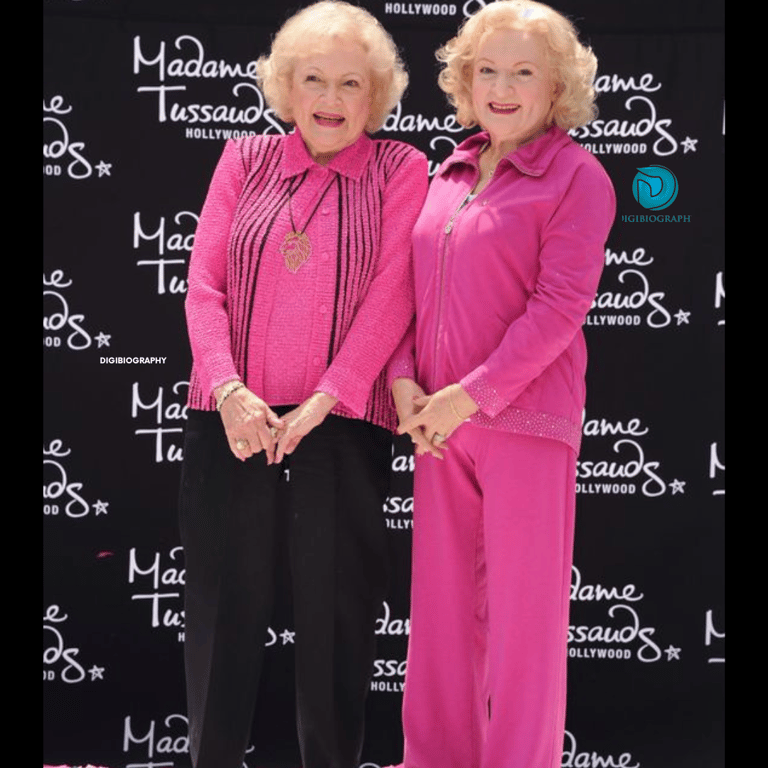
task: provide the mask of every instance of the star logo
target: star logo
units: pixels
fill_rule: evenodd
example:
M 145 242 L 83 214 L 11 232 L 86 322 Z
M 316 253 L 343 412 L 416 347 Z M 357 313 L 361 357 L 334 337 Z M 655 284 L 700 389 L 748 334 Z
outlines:
M 672 496 L 678 493 L 683 494 L 685 493 L 684 485 L 685 487 L 685 481 L 681 481 L 675 479 L 671 481 L 671 486 Z
M 280 636 L 284 645 L 289 644 L 294 644 L 295 642 L 294 637 L 296 633 L 285 629 Z
M 104 667 L 98 667 L 94 665 L 88 672 L 91 676 L 91 682 L 97 679 L 102 680 L 104 679 L 103 676 L 105 669 Z
M 690 311 L 685 311 L 680 308 L 674 316 L 677 321 L 677 325 L 679 326 L 682 324 L 689 324 Z
M 111 176 L 111 165 L 113 164 L 108 164 L 101 160 L 96 167 L 98 171 L 99 178 L 105 175 Z
M 103 514 L 105 515 L 109 513 L 107 509 L 108 505 L 108 502 L 104 502 L 98 499 L 94 504 L 94 510 L 96 516 Z
M 684 154 L 690 151 L 695 152 L 697 151 L 696 145 L 698 141 L 697 139 L 691 139 L 690 137 L 686 137 L 682 143 Z
M 674 659 L 676 660 L 680 660 L 680 656 L 681 648 L 676 648 L 670 645 L 667 649 L 663 650 L 667 655 L 667 660 L 669 661 Z
M 105 346 L 109 347 L 110 345 L 109 340 L 111 339 L 111 335 L 104 334 L 103 332 L 100 332 L 96 339 L 98 343 L 98 348 Z

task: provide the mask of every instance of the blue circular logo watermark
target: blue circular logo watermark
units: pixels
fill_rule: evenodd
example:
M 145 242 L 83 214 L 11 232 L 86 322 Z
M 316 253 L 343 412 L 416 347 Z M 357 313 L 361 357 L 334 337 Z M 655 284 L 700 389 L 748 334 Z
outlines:
M 667 167 L 657 165 L 640 168 L 632 183 L 632 190 L 634 197 L 644 208 L 656 211 L 664 209 L 671 205 L 678 195 L 679 187 L 676 177 Z

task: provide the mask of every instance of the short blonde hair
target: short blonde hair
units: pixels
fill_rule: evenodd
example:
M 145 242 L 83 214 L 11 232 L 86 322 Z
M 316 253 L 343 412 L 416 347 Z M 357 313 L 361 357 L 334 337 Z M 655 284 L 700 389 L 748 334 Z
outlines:
M 457 110 L 457 122 L 465 127 L 473 127 L 478 121 L 473 109 L 471 91 L 473 66 L 481 40 L 487 33 L 502 30 L 520 30 L 540 35 L 545 44 L 551 76 L 555 83 L 555 99 L 547 118 L 547 125 L 554 123 L 565 131 L 586 124 L 596 117 L 594 81 L 597 67 L 597 59 L 590 49 L 579 42 L 576 29 L 566 18 L 548 6 L 531 0 L 496 0 L 465 21 L 455 37 L 437 51 L 436 56 L 445 65 L 438 77 L 439 86 L 447 93 L 449 101 Z
M 291 83 L 296 63 L 302 57 L 319 50 L 326 50 L 335 38 L 359 44 L 366 52 L 371 73 L 372 91 L 371 111 L 364 130 L 370 133 L 377 131 L 403 95 L 408 83 L 408 76 L 393 40 L 375 17 L 366 10 L 338 0 L 323 0 L 301 10 L 286 21 L 274 38 L 269 56 L 262 56 L 257 63 L 257 79 L 267 102 L 282 121 L 290 123 L 294 122 L 290 102 Z

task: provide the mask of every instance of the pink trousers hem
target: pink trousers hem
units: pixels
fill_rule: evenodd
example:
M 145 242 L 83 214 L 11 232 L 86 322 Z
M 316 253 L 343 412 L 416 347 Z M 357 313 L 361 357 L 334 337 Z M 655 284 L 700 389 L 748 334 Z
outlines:
M 414 485 L 414 521 L 411 626 L 403 710 L 405 741 L 404 768 L 560 768 L 565 723 L 567 636 L 575 503 L 575 452 L 556 440 L 485 430 L 465 423 L 453 434 L 443 462 L 428 456 L 417 458 Z

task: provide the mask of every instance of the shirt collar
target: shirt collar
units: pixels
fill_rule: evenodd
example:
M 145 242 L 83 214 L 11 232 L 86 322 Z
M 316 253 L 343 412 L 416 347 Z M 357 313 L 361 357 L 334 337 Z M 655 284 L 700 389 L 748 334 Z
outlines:
M 544 134 L 533 141 L 505 155 L 499 162 L 498 167 L 505 163 L 513 165 L 521 172 L 527 175 L 536 177 L 544 174 L 561 148 L 571 141 L 567 133 L 559 127 L 553 125 Z M 477 168 L 479 163 L 479 156 L 482 149 L 489 140 L 488 132 L 482 131 L 475 134 L 459 144 L 454 152 L 441 166 L 438 170 L 438 176 L 446 173 L 451 166 L 458 164 L 467 164 Z
M 281 177 L 286 178 L 296 176 L 314 167 L 323 167 L 358 181 L 373 151 L 373 141 L 365 132 L 352 144 L 339 151 L 326 166 L 319 166 L 310 154 L 297 126 L 286 138 L 286 148 L 283 155 Z

